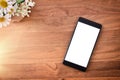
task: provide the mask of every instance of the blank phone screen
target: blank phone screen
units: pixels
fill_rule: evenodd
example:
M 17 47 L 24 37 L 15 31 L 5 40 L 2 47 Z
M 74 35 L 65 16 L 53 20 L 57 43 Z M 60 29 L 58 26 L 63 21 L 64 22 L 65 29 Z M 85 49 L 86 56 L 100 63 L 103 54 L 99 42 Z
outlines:
M 86 67 L 87 67 L 89 60 L 95 44 L 97 37 L 100 31 L 100 29 L 84 23 L 80 22 L 78 22 L 74 33 L 70 44 L 66 55 L 65 60 L 81 66 Z

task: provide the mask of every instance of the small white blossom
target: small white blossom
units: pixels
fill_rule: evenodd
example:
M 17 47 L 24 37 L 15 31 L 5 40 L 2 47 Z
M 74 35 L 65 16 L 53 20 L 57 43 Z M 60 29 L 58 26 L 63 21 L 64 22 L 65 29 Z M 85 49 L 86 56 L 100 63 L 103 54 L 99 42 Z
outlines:
M 30 11 L 31 7 L 33 7 L 35 4 L 36 3 L 31 0 L 25 0 L 25 3 L 22 3 L 20 6 L 17 10 L 17 11 L 16 15 L 19 16 L 25 17 L 25 16 L 29 17 L 29 13 L 31 13 L 31 9 Z
M 8 13 L 11 14 L 13 16 L 14 16 L 18 8 L 17 2 L 15 5 L 14 3 L 14 6 L 9 10 L 12 10 Z
M 35 6 L 35 2 L 34 2 L 31 0 L 28 2 L 28 4 L 29 6 L 34 7 Z

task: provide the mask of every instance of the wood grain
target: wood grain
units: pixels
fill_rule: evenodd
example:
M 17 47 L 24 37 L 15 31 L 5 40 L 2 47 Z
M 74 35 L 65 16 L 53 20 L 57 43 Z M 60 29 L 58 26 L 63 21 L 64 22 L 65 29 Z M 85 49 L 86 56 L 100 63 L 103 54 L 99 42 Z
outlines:
M 33 0 L 36 2 L 36 6 L 32 9 L 31 17 L 29 18 L 24 18 L 21 22 L 13 23 L 12 23 L 7 27 L 0 29 L 0 80 L 120 80 L 120 0 Z M 82 72 L 69 67 L 63 65 L 62 62 L 67 48 L 76 23 L 78 18 L 80 16 L 84 17 L 102 24 L 103 28 L 98 41 L 88 68 L 87 72 Z

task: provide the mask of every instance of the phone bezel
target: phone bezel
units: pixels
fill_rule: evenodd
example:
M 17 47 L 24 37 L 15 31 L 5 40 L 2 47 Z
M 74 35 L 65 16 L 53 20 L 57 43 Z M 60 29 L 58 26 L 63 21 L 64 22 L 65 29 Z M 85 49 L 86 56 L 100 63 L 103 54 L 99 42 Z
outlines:
M 97 41 L 98 39 L 98 37 L 101 31 L 102 25 L 98 23 L 92 21 L 84 18 L 82 17 L 79 18 L 73 33 L 69 44 L 64 58 L 63 64 L 77 69 L 85 72 L 87 68 L 88 67 L 91 56 L 90 56 L 87 66 L 87 67 L 82 67 L 84 66 L 78 65 L 76 64 L 65 60 L 65 58 L 66 56 L 70 45 L 73 37 L 74 35 L 74 33 L 76 29 L 78 22 L 81 22 L 88 25 L 92 25 L 90 26 L 93 27 L 100 29 L 99 33 L 98 34 L 97 39 L 96 39 L 94 47 L 91 54 L 92 55 L 93 52 Z

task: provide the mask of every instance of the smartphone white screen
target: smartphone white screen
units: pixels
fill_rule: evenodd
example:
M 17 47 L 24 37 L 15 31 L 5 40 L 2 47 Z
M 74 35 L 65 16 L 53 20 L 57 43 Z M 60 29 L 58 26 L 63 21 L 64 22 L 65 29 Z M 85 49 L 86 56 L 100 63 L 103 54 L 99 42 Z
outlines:
M 89 61 L 89 59 L 91 55 L 93 49 L 98 35 L 100 30 L 99 28 L 94 27 L 90 25 L 85 24 L 85 23 L 80 22 L 79 21 L 77 25 L 74 33 L 70 44 L 66 55 L 65 60 L 81 66 L 86 67 L 87 67 L 87 65 Z

